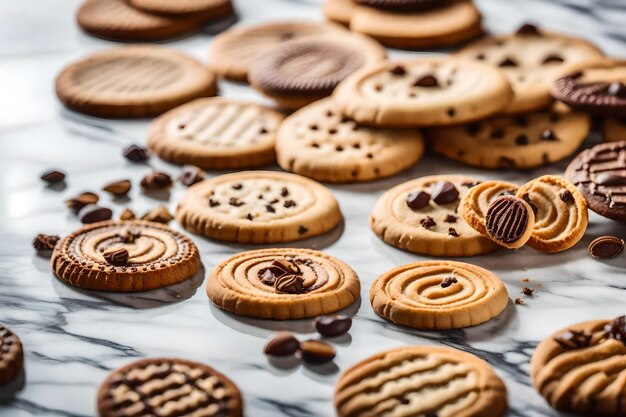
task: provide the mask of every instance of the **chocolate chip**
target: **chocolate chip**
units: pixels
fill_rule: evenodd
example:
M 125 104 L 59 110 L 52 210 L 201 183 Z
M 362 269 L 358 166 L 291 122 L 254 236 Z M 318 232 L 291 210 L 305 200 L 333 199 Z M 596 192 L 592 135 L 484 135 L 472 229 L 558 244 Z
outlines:
M 300 275 L 290 274 L 279 277 L 276 281 L 275 285 L 275 289 L 278 293 L 299 294 L 303 293 L 304 287 L 304 280 Z
M 38 251 L 52 251 L 60 239 L 60 236 L 56 235 L 39 234 L 33 239 L 32 243 L 33 247 Z
M 514 302 L 515 302 L 516 305 L 522 305 L 526 304 L 523 300 L 519 298 L 515 298 Z
M 574 202 L 574 198 L 572 194 L 569 190 L 563 190 L 559 195 L 560 199 L 564 202 L 568 203 L 572 203 Z
M 508 57 L 504 59 L 504 60 L 500 62 L 499 66 L 502 67 L 517 67 L 518 65 L 516 61 L 509 57 Z
M 453 237 L 458 237 L 460 236 L 456 230 L 457 229 L 451 228 L 448 229 L 448 234 Z
M 123 156 L 127 159 L 133 162 L 143 162 L 149 159 L 149 155 L 146 149 L 139 146 L 133 144 L 123 150 Z
M 267 342 L 264 348 L 264 354 L 272 356 L 287 356 L 295 354 L 300 348 L 300 343 L 291 332 L 283 331 L 274 334 Z
M 247 219 L 251 221 L 254 219 L 254 215 L 253 217 L 252 213 L 248 213 L 246 216 Z
M 407 74 L 407 72 L 405 68 L 403 66 L 399 65 L 396 65 L 389 70 L 389 71 L 392 75 L 397 76 L 403 76 Z
M 239 183 L 238 183 L 231 185 L 232 189 L 237 190 L 241 190 L 243 187 L 243 185 Z
M 622 316 L 615 319 L 611 322 L 605 326 L 605 331 L 609 337 L 613 338 L 626 344 L 626 316 Z
M 525 235 L 529 219 L 529 215 L 526 206 L 522 200 L 513 196 L 500 196 L 493 201 L 488 208 L 485 220 L 488 233 L 494 240 L 508 244 L 518 241 L 521 237 Z
M 121 181 L 116 181 L 108 184 L 103 187 L 104 191 L 108 192 L 117 197 L 125 196 L 130 190 L 132 186 L 130 180 L 119 180 Z
M 561 56 L 557 54 L 550 54 L 543 59 L 542 64 L 557 63 L 562 63 L 564 62 L 564 58 Z
M 56 170 L 47 170 L 41 174 L 40 179 L 50 184 L 57 183 L 58 183 L 64 180 L 66 176 L 63 172 Z
M 511 158 L 505 156 L 501 156 L 498 160 L 498 167 L 501 168 L 515 168 L 517 165 L 515 161 Z
M 435 203 L 440 204 L 447 204 L 455 202 L 459 198 L 459 193 L 455 186 L 451 182 L 447 181 L 439 181 L 434 184 L 431 190 L 432 198 Z
M 229 205 L 236 207 L 239 207 L 245 204 L 244 202 L 235 197 L 231 197 L 229 200 Z
M 287 188 L 285 187 L 284 186 L 281 190 L 280 196 L 281 195 L 283 197 L 287 197 L 289 194 L 289 192 Z
M 119 266 L 127 264 L 129 259 L 129 253 L 127 249 L 123 247 L 112 247 L 107 249 L 103 252 L 103 256 L 106 261 L 110 264 Z
M 425 228 L 428 229 L 432 227 L 436 226 L 436 223 L 432 217 L 428 216 L 427 217 L 420 220 L 420 224 Z
M 609 95 L 621 98 L 626 98 L 626 86 L 624 83 L 620 82 L 614 82 L 609 85 L 607 91 Z
M 305 226 L 300 225 L 298 229 L 298 234 L 302 235 L 308 232 L 308 228 L 304 227 Z
M 444 222 L 449 223 L 456 223 L 457 219 L 457 217 L 456 216 L 451 214 L 447 214 L 445 218 L 444 217 Z
M 483 53 L 480 53 L 475 56 L 475 59 L 480 60 L 485 60 L 486 57 L 485 56 Z
M 447 277 L 443 280 L 442 280 L 441 284 L 440 284 L 442 288 L 446 288 L 458 282 L 457 278 L 455 277 Z
M 490 138 L 493 139 L 503 139 L 505 134 L 504 129 L 500 127 L 494 127 L 490 134 Z
M 332 316 L 324 316 L 318 317 L 315 321 L 315 328 L 322 336 L 327 337 L 335 337 L 340 336 L 348 332 L 351 327 L 352 323 L 352 319 L 349 317 L 341 315 L 334 315 Z
M 311 340 L 300 343 L 300 350 L 302 355 L 302 359 L 306 362 L 314 364 L 320 364 L 332 361 L 336 355 L 335 349 L 329 344 L 325 342 L 317 340 Z
M 477 134 L 480 131 L 481 127 L 479 124 L 475 123 L 470 123 L 466 128 L 466 130 L 468 134 L 473 136 Z
M 473 181 L 475 182 L 464 182 L 463 181 L 462 186 L 469 188 L 472 188 L 480 184 L 482 182 L 478 181 Z
M 216 200 L 212 199 L 209 199 L 209 203 L 210 207 L 215 207 L 220 206 L 220 202 Z
M 430 194 L 423 191 L 415 191 L 408 194 L 406 200 L 407 206 L 413 210 L 417 210 L 422 208 L 428 206 L 431 197 Z
M 516 124 L 516 125 L 520 127 L 528 127 L 528 119 L 524 116 L 518 116 L 514 119 Z
M 270 213 L 275 213 L 276 211 L 274 207 L 270 205 L 266 205 L 266 211 Z
M 145 213 L 140 219 L 144 220 L 157 223 L 165 224 L 169 224 L 168 223 L 175 218 L 168 210 L 164 205 L 160 205 Z
M 547 129 L 543 131 L 541 135 L 541 139 L 545 141 L 554 141 L 558 140 L 555 134 L 552 130 L 548 129 Z
M 283 205 L 285 208 L 289 208 L 294 207 L 297 205 L 295 201 L 291 200 L 286 200 Z
M 84 207 L 89 204 L 95 204 L 99 201 L 99 197 L 97 194 L 90 192 L 84 192 L 75 197 L 69 199 L 65 201 L 66 206 L 72 210 L 76 215 Z
M 180 182 L 184 185 L 188 187 L 197 183 L 204 180 L 206 174 L 203 170 L 198 167 L 191 165 L 184 165 L 178 178 Z
M 173 183 L 172 178 L 167 174 L 163 172 L 157 171 L 153 171 L 144 177 L 141 181 L 141 187 L 145 190 L 157 190 L 164 189 L 170 187 Z
M 456 114 L 456 110 L 453 108 L 449 108 L 447 111 L 447 115 L 450 117 L 454 117 Z
M 534 214 L 536 215 L 538 211 L 538 210 L 537 206 L 533 203 L 529 195 L 530 194 L 526 194 L 521 198 L 528 204 L 529 204 L 532 209 Z
M 520 146 L 524 146 L 529 144 L 529 140 L 526 134 L 521 134 L 517 136 L 515 140 L 516 145 Z
M 123 212 L 121 214 L 119 218 L 121 220 L 126 221 L 130 220 L 134 220 L 136 217 L 135 213 L 130 209 L 129 208 L 125 208 Z
M 535 291 L 536 290 L 526 287 L 525 286 L 522 290 L 522 293 L 527 296 L 533 296 Z
M 112 219 L 112 210 L 104 207 L 99 206 L 95 204 L 88 204 L 81 209 L 78 214 L 79 218 L 82 223 L 87 224 L 108 220 Z
M 527 23 L 523 25 L 517 30 L 516 34 L 521 35 L 541 35 L 540 31 L 539 31 L 538 27 L 532 24 Z
M 587 334 L 583 332 L 572 330 L 568 330 L 553 339 L 564 349 L 573 349 L 584 348 L 590 346 L 591 340 L 591 335 Z
M 438 87 L 439 85 L 438 81 L 433 74 L 427 74 L 422 76 L 415 80 L 415 81 L 412 86 L 423 87 Z
M 617 237 L 611 236 L 602 236 L 593 240 L 590 244 L 588 250 L 591 256 L 595 258 L 602 259 L 607 259 L 615 257 L 623 252 L 624 248 L 624 240 Z

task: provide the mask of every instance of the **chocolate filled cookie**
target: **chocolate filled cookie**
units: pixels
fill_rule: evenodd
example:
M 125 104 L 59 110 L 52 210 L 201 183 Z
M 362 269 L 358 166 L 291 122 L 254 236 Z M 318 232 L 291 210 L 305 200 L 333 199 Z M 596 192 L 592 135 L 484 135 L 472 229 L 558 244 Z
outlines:
M 0 324 L 0 387 L 14 380 L 23 369 L 24 356 L 21 341 L 17 335 L 4 325 Z
M 486 229 L 489 237 L 498 243 L 508 248 L 514 249 L 523 246 L 530 238 L 533 231 L 534 223 L 534 214 L 533 210 L 529 204 L 520 198 L 510 195 L 504 195 L 495 199 L 488 208 L 485 218 Z

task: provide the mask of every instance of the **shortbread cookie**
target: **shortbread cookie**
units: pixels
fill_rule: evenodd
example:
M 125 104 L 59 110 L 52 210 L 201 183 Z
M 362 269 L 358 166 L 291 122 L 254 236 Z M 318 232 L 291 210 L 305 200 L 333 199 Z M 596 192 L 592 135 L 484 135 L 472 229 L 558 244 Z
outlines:
M 485 226 L 489 237 L 497 243 L 510 249 L 514 249 L 522 247 L 530 238 L 533 232 L 534 222 L 534 212 L 530 205 L 520 198 L 510 195 L 505 195 L 497 198 L 491 203 L 487 210 L 485 218 Z
M 524 25 L 516 34 L 495 36 L 491 36 L 477 41 L 462 49 L 456 56 L 477 60 L 497 66 L 505 72 L 515 92 L 515 99 L 503 111 L 507 113 L 522 113 L 547 108 L 553 100 L 550 94 L 550 89 L 554 80 L 567 71 L 570 66 L 579 62 L 603 56 L 602 52 L 593 45 L 581 39 L 559 34 L 546 32 L 529 25 Z
M 483 236 L 488 236 L 488 233 L 485 220 L 488 209 L 493 202 L 498 198 L 505 195 L 515 195 L 519 186 L 503 181 L 486 181 L 473 186 L 467 191 L 461 200 L 458 209 L 458 214 L 474 229 Z
M 464 126 L 453 126 L 429 129 L 427 136 L 430 146 L 434 151 L 447 157 L 474 166 L 491 169 L 528 169 L 559 161 L 574 153 L 586 138 L 591 128 L 591 118 L 583 113 L 565 110 L 556 106 L 552 109 L 515 116 L 498 116 Z
M 200 17 L 204 19 L 216 19 L 232 15 L 234 12 L 231 0 L 178 0 L 174 1 L 164 0 L 126 0 L 132 7 L 149 13 L 172 16 L 187 16 Z
M 195 30 L 201 25 L 202 20 L 192 17 L 178 18 L 174 17 L 158 16 L 144 12 L 128 5 L 125 0 L 86 0 L 79 9 L 76 16 L 79 26 L 86 32 L 92 35 L 108 39 L 130 41 L 157 41 L 176 37 Z
M 56 246 L 51 258 L 52 269 L 57 277 L 68 284 L 86 289 L 110 291 L 140 291 L 164 287 L 178 283 L 194 276 L 201 264 L 198 249 L 190 239 L 176 231 L 162 224 L 139 220 L 130 221 L 105 221 L 84 226 L 60 241 Z
M 4 384 L 8 383 L 15 379 L 22 370 L 23 368 L 23 350 L 21 342 L 18 336 L 5 326 L 0 323 L 0 387 Z
M 583 64 L 575 71 L 556 80 L 552 89 L 552 95 L 574 109 L 587 112 L 594 115 L 606 117 L 626 118 L 626 61 L 605 59 Z
M 288 242 L 311 237 L 327 232 L 339 224 L 342 218 L 337 201 L 330 191 L 318 183 L 298 175 L 269 171 L 248 171 L 224 175 L 207 180 L 190 187 L 179 203 L 175 219 L 184 227 L 192 232 L 223 241 L 246 243 L 267 243 Z
M 626 223 L 626 141 L 621 141 L 597 145 L 580 153 L 568 166 L 565 173 L 566 178 L 578 187 L 588 204 L 589 208 L 602 216 Z
M 603 122 L 602 128 L 603 138 L 603 142 L 617 142 L 626 140 L 626 119 L 607 118 Z
M 338 311 L 350 305 L 359 297 L 360 287 L 357 275 L 348 265 L 337 259 L 318 251 L 307 249 L 263 249 L 240 253 L 224 261 L 215 268 L 207 283 L 207 293 L 210 299 L 221 308 L 238 315 L 280 320 L 313 317 Z
M 290 116 L 281 125 L 277 135 L 276 150 L 279 165 L 284 169 L 319 181 L 332 182 L 353 182 L 368 181 L 393 175 L 415 164 L 423 153 L 424 147 L 421 133 L 417 130 L 395 130 L 362 126 L 341 114 L 331 99 L 324 99 L 309 105 Z
M 480 234 L 466 223 L 457 213 L 460 200 L 468 190 L 480 182 L 471 178 L 451 175 L 422 177 L 399 185 L 386 192 L 377 202 L 370 216 L 370 226 L 381 239 L 390 245 L 416 253 L 434 256 L 471 256 L 488 253 L 498 248 L 498 245 Z
M 511 101 L 513 94 L 504 74 L 498 69 L 488 65 L 466 60 L 444 57 L 435 57 L 396 62 L 385 62 L 365 68 L 347 78 L 334 92 L 334 97 L 344 113 L 358 122 L 371 125 L 395 127 L 413 127 L 457 124 L 487 117 L 499 111 Z
M 364 36 L 342 31 L 331 37 L 297 40 L 287 42 L 275 47 L 255 60 L 249 71 L 249 82 L 257 90 L 277 102 L 279 106 L 288 109 L 296 109 L 330 95 L 339 82 L 363 66 L 382 60 L 386 55 L 385 49 L 374 41 Z
M 222 98 L 202 98 L 180 106 L 159 117 L 153 122 L 148 134 L 148 145 L 155 154 L 168 161 L 178 164 L 188 164 L 207 169 L 233 169 L 260 166 L 275 162 L 274 147 L 277 129 L 283 118 L 282 114 L 266 107 L 255 104 Z
M 157 358 L 139 360 L 116 370 L 108 376 L 99 389 L 97 399 L 98 417 L 157 416 L 167 417 L 182 416 L 206 416 L 243 417 L 243 403 L 239 389 L 230 379 L 206 365 L 181 359 Z
M 507 410 L 507 395 L 505 385 L 488 364 L 474 355 L 458 350 L 444 347 L 428 346 L 407 346 L 377 354 L 355 365 L 343 373 L 335 387 L 334 403 L 339 417 L 411 416 L 438 417 L 503 417 Z
M 555 333 L 540 343 L 533 355 L 531 362 L 531 377 L 534 386 L 551 406 L 559 410 L 585 416 L 626 417 L 626 407 L 624 387 L 626 376 L 626 317 L 622 316 L 614 320 L 596 320 L 576 324 Z
M 62 103 L 71 110 L 102 117 L 116 117 L 125 118 L 153 116 L 196 98 L 215 95 L 217 87 L 215 77 L 199 62 L 185 54 L 157 46 L 126 46 L 94 53 L 66 67 L 56 79 L 56 93 Z
M 586 230 L 588 222 L 588 215 L 587 204 L 583 196 L 576 186 L 564 179 L 556 176 L 546 175 L 531 181 L 518 189 L 516 196 L 526 201 L 535 212 L 535 222 L 532 234 L 528 242 L 531 247 L 546 252 L 560 252 L 570 248 L 580 241 Z
M 477 325 L 497 316 L 504 310 L 508 302 L 508 292 L 499 278 L 492 273 L 480 267 L 462 262 L 448 261 L 424 261 L 413 263 L 392 269 L 379 277 L 370 287 L 370 302 L 375 312 L 382 317 L 398 324 L 420 329 L 442 329 L 462 328 Z

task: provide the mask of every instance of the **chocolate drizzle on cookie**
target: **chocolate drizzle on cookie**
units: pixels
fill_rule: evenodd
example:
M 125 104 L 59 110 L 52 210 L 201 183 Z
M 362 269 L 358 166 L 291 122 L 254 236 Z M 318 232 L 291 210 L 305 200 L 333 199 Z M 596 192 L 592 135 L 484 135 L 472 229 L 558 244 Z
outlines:
M 520 199 L 513 196 L 508 195 L 499 197 L 489 206 L 486 217 L 486 224 L 489 234 L 496 240 L 505 243 L 512 243 L 518 241 L 525 233 L 528 226 L 529 218 L 529 213 L 526 204 Z

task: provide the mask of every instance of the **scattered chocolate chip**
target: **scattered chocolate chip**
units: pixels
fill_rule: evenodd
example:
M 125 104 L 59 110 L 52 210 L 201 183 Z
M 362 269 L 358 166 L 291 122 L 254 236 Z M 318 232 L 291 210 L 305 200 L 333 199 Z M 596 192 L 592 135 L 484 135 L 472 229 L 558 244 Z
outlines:
M 573 349 L 584 348 L 589 346 L 591 342 L 591 335 L 587 334 L 583 332 L 572 330 L 568 330 L 553 339 L 564 349 Z
M 294 207 L 297 205 L 294 200 L 286 200 L 283 205 L 285 208 L 289 208 Z
M 451 228 L 448 229 L 448 234 L 451 236 L 455 237 L 459 237 L 460 236 L 456 230 L 457 229 Z
M 79 218 L 82 223 L 87 224 L 108 220 L 112 219 L 112 210 L 104 207 L 99 206 L 95 204 L 88 204 L 81 209 L 78 213 Z
M 446 278 L 442 280 L 441 284 L 440 284 L 442 288 L 446 288 L 458 282 L 457 278 L 455 277 L 446 277 Z
M 32 243 L 33 247 L 38 251 L 52 251 L 60 239 L 60 236 L 56 235 L 39 234 L 33 239 Z
M 285 275 L 278 278 L 275 283 L 275 288 L 278 293 L 299 294 L 303 293 L 304 287 L 304 280 L 301 276 L 293 274 L 288 274 L 290 275 Z
M 281 194 L 279 194 L 283 197 L 287 197 L 289 194 L 289 192 L 287 188 L 285 187 L 284 186 L 281 190 Z
M 311 340 L 300 343 L 300 350 L 302 355 L 302 359 L 306 362 L 314 364 L 323 364 L 332 361 L 336 355 L 335 349 L 329 344 L 325 342 L 317 340 Z
M 521 198 L 528 204 L 529 204 L 533 211 L 535 215 L 537 214 L 538 210 L 537 206 L 533 203 L 529 195 L 530 194 L 523 194 L 525 195 Z
M 595 258 L 602 259 L 609 259 L 615 257 L 623 252 L 624 248 L 624 240 L 617 237 L 611 236 L 602 236 L 593 240 L 589 245 L 588 250 L 591 256 Z
M 129 259 L 129 253 L 127 249 L 123 247 L 112 247 L 107 249 L 103 252 L 103 256 L 106 261 L 110 264 L 119 266 L 127 264 Z
M 298 234 L 302 235 L 308 232 L 308 228 L 304 227 L 305 226 L 300 225 L 298 229 Z
M 543 59 L 542 64 L 558 63 L 562 63 L 564 62 L 564 58 L 561 56 L 557 54 L 550 54 Z
M 141 187 L 145 190 L 155 190 L 164 189 L 172 186 L 173 182 L 171 177 L 167 174 L 163 172 L 157 171 L 153 171 L 144 177 L 141 181 Z
M 231 197 L 229 200 L 229 205 L 236 207 L 239 207 L 245 204 L 244 202 L 235 197 Z
M 212 199 L 209 199 L 209 206 L 211 207 L 215 207 L 220 206 L 220 202 L 216 200 Z
M 522 290 L 522 293 L 527 296 L 533 296 L 535 291 L 536 290 L 526 287 L 525 286 Z
M 516 303 L 514 304 L 520 305 L 524 305 L 526 304 L 523 300 L 519 298 L 515 298 L 514 302 Z
M 574 198 L 572 194 L 569 190 L 563 190 L 559 195 L 560 199 L 564 202 L 568 203 L 572 203 L 574 202 Z
M 123 156 L 127 159 L 133 162 L 143 162 L 149 159 L 149 155 L 146 149 L 139 146 L 133 144 L 123 150 Z
M 236 183 L 238 184 L 233 184 L 232 187 L 234 190 L 241 190 L 243 187 L 244 186 L 240 183 Z
M 264 348 L 264 354 L 272 356 L 287 356 L 295 354 L 300 348 L 300 343 L 291 332 L 283 331 L 274 334 L 267 342 Z
M 188 187 L 197 183 L 204 180 L 206 174 L 201 168 L 191 165 L 184 165 L 178 178 L 179 181 L 184 185 Z
M 527 23 L 523 25 L 517 30 L 516 34 L 521 35 L 541 35 L 540 31 L 539 31 L 538 27 L 532 24 Z
M 267 129 L 262 127 L 262 128 L 259 129 L 258 133 L 264 135 L 262 134 L 267 134 L 268 132 L 268 130 Z
M 99 197 L 97 194 L 90 192 L 84 192 L 75 197 L 69 199 L 65 201 L 66 206 L 72 210 L 76 215 L 83 208 L 87 205 L 91 204 L 95 204 L 99 202 Z
M 552 130 L 548 129 L 547 129 L 543 131 L 541 135 L 541 139 L 545 141 L 554 141 L 558 140 L 556 135 Z
M 454 117 L 456 114 L 456 110 L 453 108 L 449 108 L 446 113 L 450 117 Z
M 136 217 L 135 213 L 130 209 L 126 208 L 121 214 L 119 218 L 121 220 L 125 221 L 130 220 L 134 220 Z
M 517 67 L 518 65 L 516 61 L 509 57 L 508 57 L 504 59 L 504 60 L 500 62 L 499 66 L 502 67 Z
M 47 170 L 41 174 L 40 179 L 50 184 L 56 183 L 60 182 L 64 180 L 66 176 L 63 172 L 56 170 Z
M 457 219 L 457 216 L 451 214 L 447 214 L 445 218 L 444 217 L 444 222 L 449 223 L 456 223 Z
M 274 213 L 276 212 L 275 208 L 271 205 L 266 205 L 266 211 L 270 213 Z
M 248 213 L 246 216 L 246 218 L 250 221 L 251 221 L 255 218 L 254 217 L 252 213 Z
M 160 205 L 145 213 L 141 218 L 143 220 L 164 224 L 168 224 L 174 217 L 168 210 L 166 206 Z
M 415 191 L 408 194 L 406 200 L 407 206 L 413 210 L 417 210 L 422 208 L 428 206 L 431 196 L 430 194 L 423 191 Z
M 624 83 L 620 82 L 614 82 L 609 85 L 607 92 L 609 95 L 621 98 L 626 98 L 626 86 Z
M 605 326 L 605 331 L 609 337 L 613 338 L 626 344 L 626 316 L 620 316 Z
M 316 329 L 322 336 L 327 337 L 335 337 L 340 336 L 348 332 L 351 327 L 352 323 L 352 319 L 349 317 L 341 315 L 334 315 L 330 316 L 324 316 L 318 317 L 315 321 L 315 325 Z
M 515 139 L 515 141 L 516 145 L 520 146 L 524 146 L 529 144 L 529 140 L 527 135 L 523 134 L 519 134 Z
M 388 71 L 393 75 L 398 76 L 403 76 L 407 74 L 407 73 L 406 69 L 402 66 L 401 65 L 397 65 L 393 67 Z
M 434 75 L 430 74 L 426 74 L 416 79 L 414 83 L 413 82 L 413 86 L 420 87 L 438 87 L 439 83 L 437 79 Z
M 505 134 L 504 129 L 500 127 L 494 127 L 491 132 L 490 134 L 490 138 L 493 139 L 503 139 Z
M 432 217 L 428 216 L 427 217 L 420 220 L 420 224 L 425 228 L 428 229 L 432 227 L 436 226 L 436 223 Z
M 486 56 L 482 53 L 480 53 L 475 56 L 475 59 L 480 60 L 485 60 Z
M 459 193 L 455 186 L 451 182 L 447 181 L 439 181 L 432 186 L 431 192 L 433 201 L 439 205 L 443 204 L 447 204 L 455 202 L 459 198 Z
M 112 194 L 117 197 L 125 196 L 130 190 L 132 186 L 130 180 L 122 180 L 120 181 L 112 182 L 103 187 L 103 190 Z

